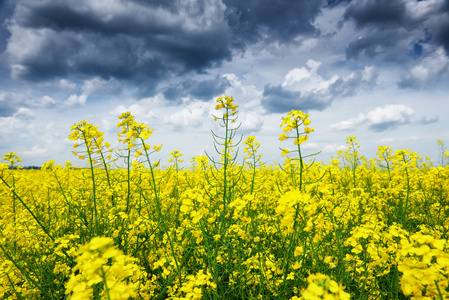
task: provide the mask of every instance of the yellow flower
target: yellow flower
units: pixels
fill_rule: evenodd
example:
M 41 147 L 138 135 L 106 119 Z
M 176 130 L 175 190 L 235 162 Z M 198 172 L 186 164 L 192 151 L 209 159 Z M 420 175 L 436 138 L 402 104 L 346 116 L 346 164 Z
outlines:
M 289 136 L 284 133 L 281 133 L 279 140 L 282 141 L 289 138 Z
M 328 277 L 329 276 L 319 273 L 316 274 L 312 274 L 306 279 L 309 283 L 308 287 L 302 292 L 302 298 L 305 300 L 316 300 L 320 299 L 333 300 L 350 300 L 350 294 L 344 291 L 344 287 Z
M 283 148 L 282 151 L 281 155 L 284 156 L 288 155 L 288 154 L 292 152 L 288 150 L 289 149 Z
M 100 296 L 105 299 L 106 295 L 114 295 L 113 299 L 127 299 L 136 297 L 138 287 L 135 283 L 139 279 L 139 275 L 144 273 L 135 262 L 135 259 L 127 256 L 121 251 L 115 247 L 111 238 L 107 237 L 95 237 L 90 242 L 79 249 L 79 255 L 76 259 L 77 263 L 66 285 L 66 293 L 72 299 L 91 299 L 93 294 L 94 287 L 101 288 Z
M 140 148 L 139 151 L 138 149 L 134 155 L 134 157 L 138 157 L 142 155 L 142 151 Z
M 304 136 L 301 136 L 297 138 L 295 138 L 294 144 L 297 145 L 301 144 L 307 141 L 308 140 L 308 136 L 306 135 L 302 135 Z
M 21 158 L 14 152 L 9 152 L 11 153 L 6 153 L 4 157 L 3 156 L 3 160 L 5 160 L 9 161 L 9 165 L 12 166 L 13 166 L 17 163 L 15 162 L 22 162 Z
M 309 133 L 314 132 L 314 128 L 305 127 L 305 129 L 304 129 L 306 134 L 311 134 Z

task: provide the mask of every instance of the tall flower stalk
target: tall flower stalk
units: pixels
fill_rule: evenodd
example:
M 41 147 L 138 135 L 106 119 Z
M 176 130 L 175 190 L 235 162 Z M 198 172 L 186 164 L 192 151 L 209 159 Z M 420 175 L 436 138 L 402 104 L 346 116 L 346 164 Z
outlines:
M 71 133 L 69 136 L 69 140 L 76 141 L 74 148 L 84 145 L 86 150 L 81 152 L 76 151 L 72 152 L 79 157 L 77 158 L 83 159 L 87 158 L 91 173 L 92 187 L 92 196 L 94 215 L 95 233 L 97 236 L 100 232 L 99 225 L 100 220 L 98 216 L 97 203 L 97 196 L 96 194 L 98 185 L 96 181 L 96 177 L 94 167 L 100 163 L 103 165 L 105 170 L 109 187 L 111 187 L 111 183 L 107 161 L 111 159 L 111 154 L 105 155 L 109 150 L 110 145 L 108 142 L 104 142 L 104 133 L 98 130 L 98 127 L 94 126 L 86 121 L 82 121 L 71 126 Z
M 282 149 L 282 155 L 286 156 L 290 153 L 296 153 L 298 154 L 297 158 L 299 159 L 299 185 L 298 187 L 301 192 L 303 185 L 303 175 L 305 167 L 304 164 L 304 158 L 301 152 L 301 144 L 308 140 L 308 135 L 312 132 L 314 132 L 314 128 L 307 127 L 312 122 L 308 118 L 309 114 L 305 114 L 299 110 L 293 110 L 286 115 L 286 116 L 282 118 L 282 122 L 280 126 L 284 132 L 280 134 L 279 140 L 282 141 L 289 139 L 294 139 L 294 144 L 296 147 L 296 149 L 291 151 L 286 148 Z M 292 179 L 295 179 L 295 173 L 292 169 Z M 303 130 L 300 129 L 301 126 L 305 126 Z

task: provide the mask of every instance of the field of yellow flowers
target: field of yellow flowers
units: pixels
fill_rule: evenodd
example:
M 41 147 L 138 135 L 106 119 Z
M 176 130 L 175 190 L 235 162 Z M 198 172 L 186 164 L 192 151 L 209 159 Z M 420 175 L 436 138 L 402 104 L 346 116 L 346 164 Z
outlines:
M 124 149 L 112 149 L 97 127 L 85 121 L 73 125 L 69 139 L 74 141 L 74 154 L 87 162 L 90 168 L 73 168 L 69 162 L 63 167 L 50 161 L 39 170 L 11 169 L 21 159 L 9 152 L 0 166 L 0 299 L 338 299 L 449 299 L 449 167 L 444 164 L 449 158 L 449 153 L 443 152 L 443 167 L 434 166 L 411 151 L 379 147 L 377 157 L 369 160 L 359 154 L 357 140 L 353 135 L 347 139 L 348 148 L 327 164 L 317 162 L 301 153 L 301 146 L 313 131 L 308 114 L 293 110 L 282 119 L 280 140 L 287 145 L 282 151 L 285 163 L 267 167 L 258 152 L 259 144 L 254 136 L 239 140 L 236 104 L 232 97 L 217 98 L 215 119 L 223 130 L 212 133 L 216 153 L 192 158 L 189 169 L 181 168 L 182 154 L 177 150 L 173 151 L 167 167 L 154 158 L 162 147 L 149 144 L 152 132 L 147 125 L 136 122 L 130 112 L 119 116 L 119 140 Z M 238 146 L 243 148 L 244 161 L 239 163 Z M 125 166 L 117 169 L 115 159 Z

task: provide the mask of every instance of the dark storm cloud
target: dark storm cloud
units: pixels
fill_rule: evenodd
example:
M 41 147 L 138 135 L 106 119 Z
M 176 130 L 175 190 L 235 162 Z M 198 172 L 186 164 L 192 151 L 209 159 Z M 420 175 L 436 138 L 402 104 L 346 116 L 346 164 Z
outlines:
M 330 7 L 334 7 L 343 3 L 344 4 L 350 3 L 353 0 L 328 0 L 327 2 L 327 6 Z
M 293 109 L 299 109 L 305 111 L 313 110 L 317 110 L 321 111 L 330 104 L 318 94 L 310 93 L 303 95 L 298 91 L 291 91 L 282 87 L 281 85 L 276 86 L 266 85 L 264 88 L 263 96 L 261 101 L 264 108 L 271 113 L 281 113 L 289 111 Z
M 82 0 L 45 0 L 41 1 L 29 0 L 18 0 L 8 26 L 11 36 L 8 42 L 7 51 L 13 77 L 30 81 L 40 81 L 72 75 L 85 79 L 99 77 L 106 80 L 113 78 L 130 81 L 139 86 L 139 94 L 151 95 L 161 81 L 173 75 L 178 75 L 207 72 L 208 68 L 220 66 L 223 62 L 231 60 L 233 55 L 243 53 L 249 44 L 262 42 L 267 43 L 277 41 L 288 43 L 299 34 L 308 35 L 316 33 L 312 24 L 324 1 L 291 1 L 265 0 L 261 1 L 213 0 L 187 1 L 182 0 L 162 1 L 145 1 L 141 0 L 101 2 Z M 199 97 L 207 97 L 199 92 L 191 88 L 191 92 Z
M 190 95 L 195 98 L 204 101 L 208 101 L 212 98 L 221 94 L 230 86 L 230 82 L 226 78 L 217 76 L 216 78 L 201 81 L 189 79 L 183 81 L 177 85 L 166 88 L 163 92 L 164 97 L 169 100 L 179 100 L 183 97 Z
M 363 54 L 371 58 L 375 58 L 376 56 L 380 56 L 389 61 L 402 61 L 406 59 L 406 55 L 404 55 L 404 51 L 397 47 L 399 42 L 398 35 L 402 30 L 386 30 L 384 31 L 379 31 L 367 36 L 360 37 L 360 38 L 349 43 L 346 49 L 346 55 L 348 59 L 357 58 Z
M 449 54 L 449 12 L 446 12 L 446 18 L 442 20 L 439 22 L 439 26 L 435 29 L 435 39 L 436 43 L 441 44 L 444 48 L 447 54 Z
M 262 101 L 261 99 L 262 104 L 266 110 L 271 112 L 280 113 L 288 111 L 295 108 L 295 103 L 299 101 L 301 94 L 300 92 L 296 92 L 290 91 L 283 89 L 281 85 L 276 86 L 266 85 L 265 84 Z
M 420 7 L 420 1 L 415 1 L 397 0 L 393 1 L 389 0 L 363 0 L 353 2 L 348 6 L 344 14 L 344 21 L 353 21 L 357 29 L 361 31 L 362 36 L 355 40 L 349 42 L 346 52 L 348 58 L 357 58 L 361 53 L 371 58 L 379 57 L 384 60 L 403 62 L 408 56 L 414 59 L 423 55 L 422 50 L 422 44 L 427 43 L 437 46 L 442 46 L 446 49 L 446 54 L 449 53 L 449 14 L 448 1 L 444 2 L 438 2 L 426 3 L 427 7 Z
M 147 84 L 140 91 L 150 93 L 159 81 L 174 73 L 181 74 L 193 71 L 200 72 L 212 66 L 219 65 L 223 61 L 231 59 L 231 49 L 228 43 L 230 35 L 223 16 L 223 10 L 218 2 L 197 1 L 197 5 L 187 7 L 180 2 L 170 1 L 174 5 L 167 8 L 163 1 L 161 5 L 151 6 L 143 2 L 126 3 L 110 2 L 111 7 L 99 5 L 89 1 L 39 1 L 23 0 L 18 2 L 15 13 L 9 26 L 12 36 L 8 44 L 8 53 L 11 59 L 12 71 L 13 76 L 31 81 L 39 81 L 74 74 L 84 79 L 96 76 L 105 79 L 114 78 L 131 80 L 138 84 Z
M 353 19 L 358 27 L 361 28 L 371 25 L 379 26 L 382 28 L 396 26 L 404 24 L 406 20 L 405 9 L 405 3 L 400 0 L 390 1 L 392 0 L 367 0 L 363 1 L 357 1 L 352 3 L 347 9 L 344 14 L 344 20 Z
M 1 42 L 9 38 L 10 34 L 6 27 L 6 20 L 12 13 L 14 7 L 10 1 L 0 1 L 0 53 L 1 53 L 5 50 L 6 44 L 6 43 Z
M 326 2 L 322 0 L 311 1 L 269 0 L 249 0 L 245 1 L 237 0 L 222 0 L 226 7 L 225 14 L 227 21 L 233 32 L 233 43 L 243 48 L 249 42 L 256 42 L 263 38 L 271 41 L 276 40 L 283 42 L 288 42 L 293 38 L 300 34 L 312 34 L 316 31 L 311 23 L 320 11 L 322 6 Z
M 24 50 L 20 53 L 10 53 L 14 64 L 20 65 L 17 76 L 30 80 L 39 80 L 62 76 L 74 72 L 82 76 L 98 76 L 104 78 L 114 77 L 122 79 L 140 77 L 159 79 L 171 72 L 187 72 L 193 70 L 199 71 L 231 58 L 231 50 L 226 42 L 229 37 L 224 21 L 207 27 L 195 19 L 201 11 L 197 9 L 181 11 L 160 11 L 150 7 L 137 6 L 125 12 L 126 8 L 123 3 L 114 8 L 102 7 L 74 1 L 38 1 L 20 0 L 14 17 L 16 24 L 11 26 L 13 36 L 9 43 L 12 47 L 16 44 L 25 44 L 24 38 L 16 35 L 30 34 L 37 44 L 34 49 Z M 213 12 L 201 17 L 216 18 Z

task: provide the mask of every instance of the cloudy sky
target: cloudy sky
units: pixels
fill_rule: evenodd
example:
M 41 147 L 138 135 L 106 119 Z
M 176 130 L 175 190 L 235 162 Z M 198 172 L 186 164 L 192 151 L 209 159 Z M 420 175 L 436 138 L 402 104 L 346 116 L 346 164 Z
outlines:
M 139 122 L 143 122 L 155 129 L 149 143 L 164 145 L 157 158 L 167 161 L 169 151 L 179 149 L 187 160 L 206 151 L 214 153 L 210 128 L 220 132 L 212 117 L 216 98 L 221 95 L 233 96 L 239 106 L 240 133 L 244 136 L 256 135 L 266 162 L 282 161 L 278 147 L 293 148 L 292 142 L 279 140 L 281 117 L 294 108 L 309 113 L 315 131 L 303 146 L 307 154 L 322 151 L 317 160 L 326 161 L 340 149 L 346 149 L 345 140 L 350 135 L 357 136 L 362 154 L 373 158 L 379 144 L 398 149 L 409 149 L 438 160 L 437 139 L 444 139 L 449 145 L 449 0 L 246 0 L 2 0 L 0 4 L 0 153 L 17 152 L 25 165 L 39 165 L 51 159 L 62 164 L 67 160 L 83 166 L 71 153 L 73 143 L 67 139 L 71 125 L 85 119 L 105 132 L 106 139 L 116 146 L 117 118 L 122 112 L 131 111 Z

